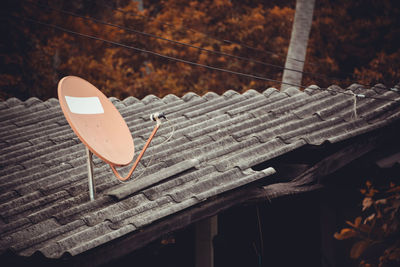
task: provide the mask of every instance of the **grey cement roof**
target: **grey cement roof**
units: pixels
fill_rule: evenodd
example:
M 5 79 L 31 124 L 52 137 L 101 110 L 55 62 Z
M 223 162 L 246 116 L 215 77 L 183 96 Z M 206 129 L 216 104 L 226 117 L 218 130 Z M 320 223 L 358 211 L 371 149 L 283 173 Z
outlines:
M 133 134 L 137 154 L 146 141 L 154 125 L 149 119 L 149 114 L 163 110 L 177 130 L 169 142 L 162 144 L 172 131 L 170 125 L 163 124 L 135 174 L 140 174 L 154 154 L 152 164 L 138 180 L 132 179 L 124 183 L 114 177 L 109 166 L 95 157 L 95 178 L 97 197 L 94 202 L 89 202 L 85 152 L 84 147 L 66 122 L 56 99 L 44 101 L 33 98 L 23 101 L 13 98 L 0 103 L 0 251 L 11 250 L 19 255 L 28 256 L 38 251 L 50 258 L 59 258 L 65 253 L 77 255 L 125 235 L 134 235 L 140 229 L 168 216 L 193 207 L 206 200 L 264 179 L 276 173 L 272 167 L 257 172 L 251 167 L 307 145 L 319 145 L 325 142 L 339 142 L 398 121 L 400 116 L 400 102 L 391 102 L 367 98 L 357 100 L 357 119 L 352 118 L 354 100 L 350 95 L 329 93 L 309 86 L 304 92 L 291 88 L 283 92 L 270 88 L 261 93 L 251 90 L 242 94 L 232 91 L 219 95 L 210 92 L 201 97 L 191 92 L 180 98 L 174 95 L 168 95 L 161 99 L 150 95 L 141 100 L 129 97 L 121 101 L 115 98 L 110 98 L 125 119 Z M 386 89 L 381 85 L 366 89 L 356 84 L 347 89 L 370 96 L 382 97 L 400 100 L 400 94 Z M 345 91 L 337 87 L 330 87 L 336 90 Z

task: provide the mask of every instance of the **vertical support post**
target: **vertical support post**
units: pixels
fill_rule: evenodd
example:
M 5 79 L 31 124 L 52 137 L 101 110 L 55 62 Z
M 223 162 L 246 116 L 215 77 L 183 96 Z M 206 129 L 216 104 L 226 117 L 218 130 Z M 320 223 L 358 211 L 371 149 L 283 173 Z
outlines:
M 85 146 L 87 158 L 88 179 L 89 192 L 90 200 L 94 202 L 95 196 L 94 180 L 93 175 L 93 158 L 92 160 L 93 153 L 89 150 L 87 146 Z
M 325 193 L 320 194 L 319 200 L 320 206 L 320 230 L 321 238 L 320 242 L 321 246 L 321 267 L 337 266 L 341 264 L 337 261 L 335 250 L 333 234 L 337 229 L 336 226 L 336 220 L 337 222 L 335 207 L 334 209 L 335 204 L 331 203 L 334 199 L 331 194 Z
M 196 223 L 195 230 L 196 235 L 195 254 L 195 262 L 196 260 L 195 267 L 214 267 L 214 255 L 213 240 L 214 236 L 218 234 L 218 222 L 217 215 L 203 220 Z
M 282 91 L 290 87 L 300 88 L 302 81 L 304 62 L 306 58 L 308 42 L 312 24 L 313 14 L 315 4 L 315 0 L 296 0 L 296 9 L 293 23 L 291 36 L 285 64 L 285 68 L 283 72 L 281 89 Z

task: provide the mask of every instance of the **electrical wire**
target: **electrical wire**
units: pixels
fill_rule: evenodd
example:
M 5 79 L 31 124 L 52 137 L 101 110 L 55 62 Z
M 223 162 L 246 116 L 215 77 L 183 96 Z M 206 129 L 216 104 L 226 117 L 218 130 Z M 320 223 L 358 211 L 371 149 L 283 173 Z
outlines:
M 181 26 L 179 28 L 173 24 L 165 22 L 161 22 L 159 23 L 176 29 L 179 31 L 183 32 L 183 30 L 188 31 L 195 33 L 201 34 L 204 36 L 222 43 L 231 44 L 235 44 L 248 49 L 265 54 L 270 55 L 276 56 L 287 60 L 291 60 L 303 63 L 307 65 L 319 66 L 323 65 L 317 63 L 311 62 L 307 62 L 304 60 L 300 60 L 295 58 L 287 57 L 272 51 L 258 48 L 248 45 L 242 42 L 237 41 L 233 41 L 216 37 L 208 33 L 203 32 L 186 26 Z M 95 4 L 124 14 L 129 14 L 138 17 L 144 18 L 155 22 L 155 19 L 151 17 L 135 13 L 136 12 L 122 10 L 122 9 L 114 7 L 105 3 L 99 3 L 99 1 L 94 1 Z M 340 78 L 331 77 L 321 74 L 317 74 L 310 72 L 308 74 L 319 75 L 321 78 L 325 76 L 327 79 L 334 80 L 346 81 L 346 79 Z M 339 73 L 354 77 L 354 73 L 344 72 Z M 296 70 L 291 70 L 297 72 L 308 73 Z M 349 82 L 358 82 L 353 80 L 349 80 Z M 371 86 L 364 84 L 359 84 L 365 86 Z M 285 69 L 285 67 L 279 66 L 280 67 Z
M 330 80 L 335 81 L 345 81 L 345 79 L 335 77 L 331 77 L 321 74 L 310 72 L 302 71 L 274 64 L 239 56 L 224 52 L 212 50 L 190 44 L 166 38 L 153 34 L 137 30 L 127 27 L 111 23 L 98 19 L 88 16 L 80 15 L 73 12 L 68 11 L 44 5 L 35 2 L 27 1 L 31 4 L 35 5 L 39 7 L 44 8 L 72 16 L 91 21 L 101 24 L 121 29 L 130 32 L 142 35 L 148 37 L 158 39 L 175 44 L 192 48 L 196 49 L 210 53 L 232 58 L 240 60 L 254 63 L 279 69 L 283 70 L 287 70 L 312 76 Z M 355 82 L 354 80 L 349 82 Z M 368 86 L 367 84 L 363 86 Z
M 216 67 L 174 57 L 148 50 L 120 43 L 113 41 L 82 33 L 70 30 L 56 25 L 43 22 L 31 18 L 16 16 L 18 15 L 9 15 L 9 16 L 32 22 L 40 24 L 45 26 L 72 34 L 91 39 L 118 46 L 137 51 L 164 58 L 170 60 L 187 64 L 194 66 L 206 68 L 212 70 L 223 72 L 249 78 L 278 83 L 292 86 L 306 89 L 307 87 L 302 85 L 280 81 L 273 79 L 235 71 L 230 70 Z M 369 98 L 379 100 L 396 102 L 400 102 L 399 100 L 377 97 L 367 96 L 358 94 L 355 96 L 362 98 Z M 323 90 L 331 92 L 344 94 L 354 96 L 353 94 L 348 93 L 328 88 L 318 88 L 318 90 Z
M 183 25 L 179 28 L 172 23 L 164 22 L 159 23 L 176 29 L 179 31 L 183 32 L 182 30 L 188 31 L 200 34 L 204 36 L 222 43 L 231 44 L 235 44 L 248 49 L 265 54 L 270 55 L 276 56 L 283 59 L 287 59 L 299 62 L 310 65 L 319 66 L 321 65 L 316 63 L 311 62 L 307 62 L 304 60 L 302 60 L 285 56 L 269 50 L 257 48 L 249 45 L 242 42 L 223 39 L 219 38 L 208 33 L 197 30 Z M 129 14 L 138 17 L 144 18 L 155 22 L 155 19 L 151 17 L 135 13 L 136 12 L 122 10 L 122 9 L 114 7 L 105 3 L 105 0 L 103 0 L 103 4 L 98 1 L 94 1 L 95 4 L 124 14 Z M 353 73 L 342 73 L 344 74 L 353 76 Z
M 179 45 L 188 47 L 196 49 L 210 53 L 232 58 L 240 60 L 254 63 L 275 68 L 283 70 L 287 70 L 308 75 L 319 78 L 334 81 L 346 81 L 354 83 L 367 87 L 371 87 L 371 85 L 363 84 L 359 83 L 358 81 L 328 76 L 323 74 L 304 71 L 302 71 L 274 64 L 252 59 L 223 52 L 208 49 L 201 47 L 170 39 L 166 38 L 153 34 L 137 30 L 127 27 L 111 23 L 98 19 L 88 16 L 80 15 L 73 12 L 55 8 L 47 5 L 43 5 L 36 2 L 28 1 L 28 3 L 35 5 L 39 7 L 44 8 L 65 14 L 83 19 L 88 20 L 101 24 L 117 28 L 130 32 L 142 35 L 147 37 L 154 38 Z
M 161 146 L 168 142 L 173 136 L 175 132 L 175 125 L 171 123 L 171 121 L 166 118 L 165 118 L 172 129 L 170 136 L 160 144 L 158 145 Z M 142 172 L 136 177 L 133 178 L 135 179 L 139 179 L 146 171 L 151 165 L 152 161 L 153 161 L 154 157 L 155 154 L 153 153 L 149 161 L 145 166 Z
M 166 55 L 152 51 L 132 46 L 105 39 L 98 37 L 78 32 L 67 29 L 56 25 L 43 22 L 29 18 L 25 18 L 15 15 L 11 15 L 11 16 L 46 26 L 72 34 L 103 42 L 122 47 L 153 55 L 164 58 L 170 60 L 188 64 L 191 65 L 210 69 L 237 75 L 249 78 L 267 81 L 271 82 L 275 82 L 275 80 L 260 76 L 224 69 L 212 66 L 194 62 Z M 301 85 L 294 84 L 290 83 L 282 83 L 288 85 L 300 87 Z
M 248 49 L 266 54 L 271 55 L 277 56 L 281 58 L 285 58 L 285 56 L 278 54 L 275 52 L 267 50 L 256 48 L 252 46 L 236 41 L 233 41 L 216 37 L 208 33 L 203 32 L 189 27 L 183 26 L 181 26 L 181 29 L 195 33 L 197 33 L 217 41 L 228 44 L 235 44 L 244 47 Z M 129 14 L 154 21 L 155 19 L 151 17 L 142 15 L 131 11 L 126 11 L 119 8 L 114 8 L 114 7 L 104 3 L 102 4 L 97 1 L 94 1 L 97 5 L 102 6 L 121 13 Z M 178 28 L 173 24 L 165 22 L 161 22 L 161 24 L 177 29 Z M 305 62 L 294 58 L 288 58 L 295 61 L 303 62 Z M 178 30 L 183 31 L 179 29 L 178 29 Z

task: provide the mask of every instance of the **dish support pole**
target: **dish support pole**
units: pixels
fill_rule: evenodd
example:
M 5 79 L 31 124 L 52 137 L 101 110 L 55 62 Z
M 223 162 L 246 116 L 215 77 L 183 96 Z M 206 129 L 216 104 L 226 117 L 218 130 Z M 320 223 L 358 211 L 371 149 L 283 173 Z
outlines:
M 91 202 L 92 201 L 94 201 L 96 193 L 95 192 L 94 184 L 93 169 L 93 153 L 89 150 L 87 146 L 85 146 L 87 158 L 88 177 L 89 194 Z

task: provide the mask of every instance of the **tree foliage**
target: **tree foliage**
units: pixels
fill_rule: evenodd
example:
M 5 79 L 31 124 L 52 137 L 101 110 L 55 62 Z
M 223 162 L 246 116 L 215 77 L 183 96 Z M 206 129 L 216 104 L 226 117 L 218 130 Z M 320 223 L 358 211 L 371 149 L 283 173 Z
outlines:
M 399 27 L 400 23 L 400 2 L 387 0 L 383 1 L 377 0 L 355 0 L 351 1 L 341 0 L 335 1 L 323 0 L 317 1 L 316 11 L 314 19 L 314 29 L 312 30 L 307 58 L 309 63 L 306 70 L 319 73 L 328 74 L 348 83 L 354 81 L 366 85 L 381 83 L 392 86 L 398 83 L 400 79 L 400 73 L 392 70 L 398 70 L 400 66 L 400 54 L 399 45 L 394 45 L 400 41 Z M 327 79 L 323 79 L 323 83 L 327 84 Z M 310 63 L 318 63 L 313 65 Z
M 400 266 L 400 186 L 392 182 L 388 188 L 378 189 L 374 187 L 370 181 L 366 181 L 366 188 L 360 189 L 364 197 L 362 203 L 362 215 L 355 218 L 354 222 L 346 221 L 347 225 L 351 227 L 344 228 L 339 232 L 334 234 L 334 237 L 339 240 L 350 239 L 350 238 L 355 240 L 350 252 L 350 257 L 354 259 L 358 260 L 360 266 L 370 267 L 375 266 L 383 267 L 388 266 Z
M 283 66 L 289 41 L 294 12 L 295 1 L 260 1 L 218 0 L 188 1 L 178 0 L 144 1 L 145 10 L 139 11 L 135 1 L 88 1 L 8 0 L 2 15 L 5 22 L 0 25 L 4 41 L 0 47 L 0 62 L 3 70 L 0 74 L 0 98 L 15 96 L 25 99 L 33 95 L 43 99 L 56 96 L 57 81 L 65 75 L 78 75 L 90 81 L 108 95 L 123 98 L 130 95 L 140 98 L 151 93 L 161 97 L 170 93 L 180 96 L 189 91 L 201 94 L 211 90 L 220 93 L 230 89 L 242 92 L 250 88 L 263 90 L 271 86 L 279 88 L 279 83 L 263 81 L 199 67 L 75 35 L 21 19 L 27 17 L 71 30 L 161 54 L 218 68 L 281 80 L 282 69 L 270 65 Z M 399 81 L 400 53 L 398 46 L 400 9 L 397 2 L 372 0 L 340 1 L 320 0 L 317 4 L 308 48 L 305 71 L 317 74 L 304 74 L 303 85 L 317 84 L 323 87 L 333 84 L 347 86 L 355 79 L 364 84 L 383 82 L 390 86 Z M 118 28 L 59 12 L 53 9 L 60 9 L 122 26 Z M 153 35 L 202 48 L 203 50 L 158 39 L 148 35 Z M 222 52 L 251 59 L 247 61 L 221 55 Z M 257 50 L 250 49 L 237 43 L 247 44 Z M 326 79 L 323 75 L 338 77 L 338 79 Z M 148 36 L 139 34 L 136 31 L 146 32 Z M 103 5 L 112 5 L 117 11 Z M 217 53 L 208 52 L 203 49 L 221 52 Z M 261 64 L 254 61 L 261 61 L 268 64 Z

